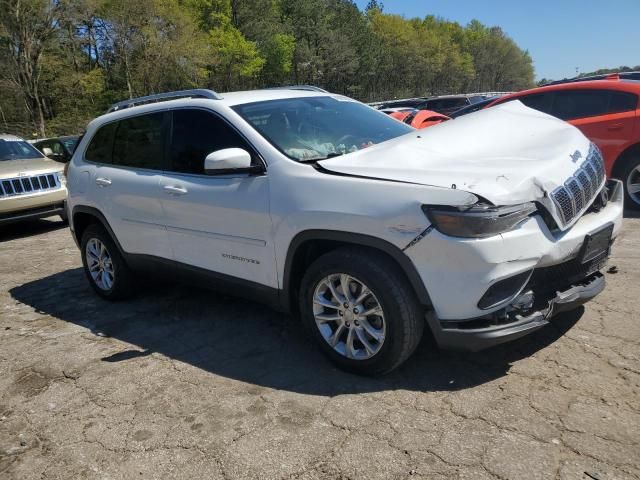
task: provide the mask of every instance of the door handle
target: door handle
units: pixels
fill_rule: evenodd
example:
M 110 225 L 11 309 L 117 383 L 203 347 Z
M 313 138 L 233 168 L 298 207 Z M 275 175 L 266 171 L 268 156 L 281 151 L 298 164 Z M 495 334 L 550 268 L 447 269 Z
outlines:
M 177 186 L 165 185 L 167 186 L 163 186 L 164 192 L 173 195 L 183 195 L 189 192 L 186 188 L 185 188 Z
M 607 130 L 610 131 L 618 131 L 623 129 L 624 125 L 620 123 L 616 124 L 614 124 L 607 127 Z
M 111 179 L 103 177 L 98 177 L 95 179 L 95 183 L 99 186 L 103 187 L 110 186 L 112 183 Z

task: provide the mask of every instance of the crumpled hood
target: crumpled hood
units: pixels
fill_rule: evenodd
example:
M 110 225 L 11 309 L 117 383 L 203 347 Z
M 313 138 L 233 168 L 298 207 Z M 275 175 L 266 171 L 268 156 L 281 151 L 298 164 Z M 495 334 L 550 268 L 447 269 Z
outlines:
M 8 178 L 39 173 L 63 171 L 64 165 L 58 162 L 42 157 L 44 158 L 24 159 L 10 160 L 0 161 L 0 178 Z
M 527 107 L 518 101 L 512 101 L 391 140 L 351 154 L 317 162 L 323 169 L 339 173 L 465 190 L 480 196 L 497 205 L 507 205 L 539 200 L 560 185 L 574 173 L 588 155 L 590 142 L 579 130 L 565 122 Z

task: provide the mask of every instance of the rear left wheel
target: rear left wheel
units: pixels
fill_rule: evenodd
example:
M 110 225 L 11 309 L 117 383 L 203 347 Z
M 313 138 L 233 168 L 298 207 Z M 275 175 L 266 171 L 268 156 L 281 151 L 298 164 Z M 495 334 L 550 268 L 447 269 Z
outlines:
M 86 228 L 82 235 L 81 244 L 82 259 L 85 273 L 94 291 L 103 298 L 110 300 L 119 300 L 131 296 L 135 288 L 133 273 L 126 264 L 115 243 L 105 229 L 101 225 L 93 224 Z

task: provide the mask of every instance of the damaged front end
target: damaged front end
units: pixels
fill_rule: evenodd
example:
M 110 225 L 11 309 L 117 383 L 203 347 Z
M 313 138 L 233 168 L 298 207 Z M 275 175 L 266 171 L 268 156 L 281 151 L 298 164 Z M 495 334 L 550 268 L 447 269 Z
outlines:
M 518 282 L 524 277 L 508 279 L 512 286 L 518 289 L 518 293 L 509 304 L 499 310 L 480 317 L 460 321 L 440 320 L 432 313 L 428 314 L 427 318 L 438 344 L 443 348 L 476 351 L 519 338 L 548 324 L 551 318 L 562 312 L 573 310 L 597 296 L 605 288 L 605 278 L 599 271 L 606 263 L 609 251 L 585 263 L 580 257 L 555 266 L 536 269 L 524 273 L 526 280 L 522 287 L 518 287 Z

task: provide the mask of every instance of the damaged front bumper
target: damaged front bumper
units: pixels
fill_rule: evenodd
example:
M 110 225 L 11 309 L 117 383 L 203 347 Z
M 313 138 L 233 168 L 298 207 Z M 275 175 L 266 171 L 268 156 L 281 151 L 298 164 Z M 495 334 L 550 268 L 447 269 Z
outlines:
M 552 317 L 562 312 L 572 310 L 589 301 L 601 292 L 605 286 L 605 278 L 601 273 L 597 272 L 590 275 L 579 282 L 568 286 L 547 300 L 542 305 L 538 302 L 535 308 L 505 310 L 492 315 L 459 322 L 450 321 L 442 322 L 432 313 L 427 314 L 427 319 L 439 348 L 472 351 L 477 351 L 517 339 L 535 331 L 548 324 Z
M 498 312 L 509 306 L 528 284 L 530 275 L 565 265 L 574 265 L 574 271 L 555 271 L 556 288 L 565 287 L 578 274 L 585 274 L 581 278 L 596 271 L 585 271 L 583 267 L 585 245 L 593 238 L 597 243 L 615 240 L 622 225 L 623 203 L 622 185 L 616 180 L 610 180 L 608 185 L 610 193 L 609 202 L 598 210 L 585 214 L 567 231 L 552 231 L 541 215 L 535 215 L 514 230 L 486 238 L 459 238 L 447 236 L 434 229 L 418 242 L 404 250 L 415 266 L 429 294 L 431 308 L 441 322 L 475 319 Z

